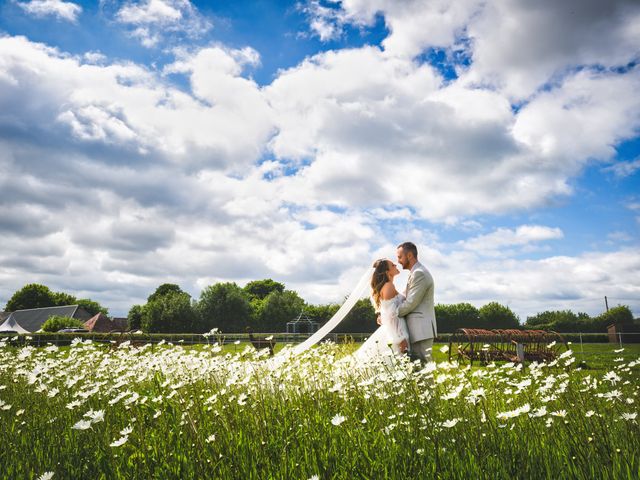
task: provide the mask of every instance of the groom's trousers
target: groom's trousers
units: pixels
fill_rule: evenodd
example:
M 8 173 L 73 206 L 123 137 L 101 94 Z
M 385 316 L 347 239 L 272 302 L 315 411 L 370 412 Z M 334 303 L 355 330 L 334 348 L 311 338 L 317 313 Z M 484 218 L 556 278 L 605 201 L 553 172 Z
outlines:
M 432 351 L 434 338 L 430 338 L 415 342 L 410 345 L 411 352 L 411 356 L 418 358 L 425 362 L 432 362 Z

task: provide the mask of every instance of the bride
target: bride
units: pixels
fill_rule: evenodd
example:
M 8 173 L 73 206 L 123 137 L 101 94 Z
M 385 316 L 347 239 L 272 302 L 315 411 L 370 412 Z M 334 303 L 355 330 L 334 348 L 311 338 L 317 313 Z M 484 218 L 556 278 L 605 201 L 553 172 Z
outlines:
M 379 315 L 379 322 L 381 326 L 351 355 L 344 359 L 355 360 L 357 364 L 367 364 L 372 361 L 406 353 L 408 349 L 409 341 L 408 329 L 404 318 L 398 316 L 398 306 L 404 300 L 404 296 L 397 292 L 393 283 L 394 277 L 399 274 L 399 270 L 394 263 L 386 259 L 380 259 L 375 262 L 371 268 L 367 270 L 356 286 L 352 293 L 329 321 L 308 339 L 294 347 L 290 354 L 295 355 L 303 352 L 319 342 L 342 321 L 365 291 L 371 291 L 370 298 L 375 310 Z
M 398 315 L 398 307 L 405 297 L 396 290 L 393 281 L 394 277 L 400 273 L 395 264 L 388 259 L 379 259 L 373 265 L 373 272 L 371 278 L 371 301 L 376 311 L 379 315 L 379 322 L 380 326 L 358 350 L 354 353 L 354 357 L 361 362 L 387 355 L 400 355 L 408 353 L 409 337 L 408 330 L 405 319 Z

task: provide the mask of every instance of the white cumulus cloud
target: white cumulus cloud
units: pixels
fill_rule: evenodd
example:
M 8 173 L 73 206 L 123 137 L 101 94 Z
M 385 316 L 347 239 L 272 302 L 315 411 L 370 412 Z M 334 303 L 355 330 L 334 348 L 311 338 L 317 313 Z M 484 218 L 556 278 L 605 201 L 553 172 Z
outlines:
M 143 45 L 150 48 L 156 46 L 166 37 L 173 34 L 180 34 L 190 37 L 199 37 L 211 29 L 212 25 L 210 21 L 198 11 L 196 7 L 188 0 L 145 0 L 137 2 L 126 2 L 115 12 L 115 20 L 120 23 L 131 28 L 130 32 L 133 37 L 138 38 Z
M 17 5 L 29 14 L 38 17 L 43 17 L 52 16 L 62 20 L 64 20 L 75 23 L 82 12 L 82 7 L 76 3 L 59 0 L 31 0 L 27 2 L 18 2 Z
M 560 256 L 553 249 L 570 232 L 529 218 L 510 228 L 486 225 L 488 216 L 528 212 L 573 193 L 574 179 L 593 161 L 621 176 L 636 174 L 637 161 L 616 162 L 615 145 L 637 135 L 640 126 L 639 69 L 633 63 L 638 9 L 633 2 L 566 2 L 525 5 L 521 2 L 344 0 L 324 9 L 309 10 L 320 36 L 333 39 L 348 22 L 364 28 L 382 15 L 390 34 L 380 45 L 321 52 L 279 72 L 269 85 L 258 85 L 249 75 L 262 62 L 258 46 L 234 48 L 218 43 L 164 50 L 175 58 L 157 69 L 127 61 L 114 61 L 98 51 L 74 55 L 22 37 L 0 36 L 0 231 L 4 243 L 0 256 L 0 298 L 4 299 L 31 280 L 98 300 L 120 315 L 164 282 L 178 283 L 195 296 L 213 281 L 245 281 L 270 277 L 285 283 L 311 302 L 340 301 L 374 258 L 394 256 L 397 243 L 411 239 L 419 245 L 420 257 L 436 276 L 437 302 L 506 302 L 522 316 L 546 309 L 572 308 L 598 314 L 603 293 L 639 308 L 637 287 L 638 254 L 619 243 L 626 231 L 603 232 L 603 238 L 619 242 L 613 252 L 583 251 Z M 189 38 L 212 27 L 187 0 L 150 0 L 117 4 L 114 20 L 151 47 L 171 37 Z M 456 65 L 459 78 L 446 78 L 419 56 L 432 47 L 464 50 L 470 65 Z M 547 40 L 536 41 L 548 31 L 558 48 L 551 52 Z M 637 212 L 637 199 L 630 198 L 626 207 Z M 444 232 L 453 232 L 455 240 L 443 242 Z M 497 34 L 513 33 L 501 42 Z

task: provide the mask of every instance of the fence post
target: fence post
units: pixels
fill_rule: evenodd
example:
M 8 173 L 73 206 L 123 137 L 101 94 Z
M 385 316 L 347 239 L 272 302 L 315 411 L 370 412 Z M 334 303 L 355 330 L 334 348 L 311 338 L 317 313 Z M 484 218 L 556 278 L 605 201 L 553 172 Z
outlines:
M 584 352 L 583 344 L 582 333 L 579 333 L 580 343 L 581 349 L 581 353 L 585 353 Z
M 622 333 L 620 332 L 618 333 L 619 339 L 619 344 L 621 348 L 623 347 L 622 338 Z

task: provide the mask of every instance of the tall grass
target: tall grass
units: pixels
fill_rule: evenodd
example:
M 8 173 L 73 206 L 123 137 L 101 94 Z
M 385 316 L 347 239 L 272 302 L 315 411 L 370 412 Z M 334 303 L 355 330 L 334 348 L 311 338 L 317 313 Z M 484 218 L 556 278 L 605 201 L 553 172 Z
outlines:
M 283 362 L 273 362 L 249 349 L 231 355 L 215 345 L 193 350 L 171 345 L 136 348 L 126 345 L 112 351 L 98 344 L 77 342 L 70 348 L 14 348 L 0 343 L 0 472 L 4 478 L 37 478 L 45 474 L 54 478 L 269 478 L 280 479 L 303 478 L 631 478 L 640 478 L 640 430 L 637 417 L 640 387 L 639 360 L 612 362 L 612 369 L 596 372 L 579 370 L 571 353 L 553 364 L 497 365 L 475 368 L 442 362 L 424 367 L 397 358 L 361 369 L 350 363 L 342 346 L 323 345 L 295 359 L 282 353 Z

